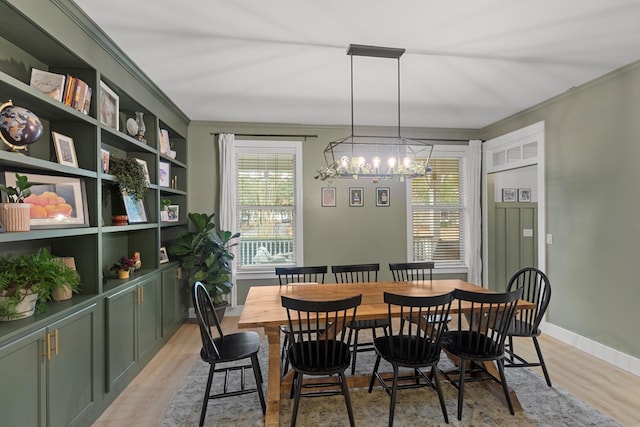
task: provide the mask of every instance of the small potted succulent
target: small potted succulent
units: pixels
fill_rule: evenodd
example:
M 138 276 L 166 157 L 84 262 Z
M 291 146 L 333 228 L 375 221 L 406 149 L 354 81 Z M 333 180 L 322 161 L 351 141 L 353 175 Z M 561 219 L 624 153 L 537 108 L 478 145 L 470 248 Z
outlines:
M 30 231 L 30 212 L 31 204 L 24 202 L 27 197 L 31 195 L 31 189 L 32 183 L 28 182 L 27 176 L 23 176 L 16 173 L 16 183 L 15 187 L 0 184 L 0 191 L 6 194 L 7 203 L 0 203 L 0 223 L 6 232 L 22 231 Z
M 123 256 L 114 263 L 110 269 L 112 271 L 116 271 L 119 279 L 128 279 L 131 271 L 135 268 L 136 264 L 136 260 L 132 258 L 125 257 Z

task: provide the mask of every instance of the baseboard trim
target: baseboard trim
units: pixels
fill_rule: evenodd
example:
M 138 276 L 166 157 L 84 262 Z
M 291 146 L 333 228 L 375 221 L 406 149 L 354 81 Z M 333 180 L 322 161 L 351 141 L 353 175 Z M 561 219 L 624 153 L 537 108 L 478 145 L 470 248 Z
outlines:
M 586 353 L 611 364 L 635 375 L 640 377 L 640 359 L 624 353 L 595 341 L 553 324 L 545 322 L 541 326 L 542 331 L 546 334 Z

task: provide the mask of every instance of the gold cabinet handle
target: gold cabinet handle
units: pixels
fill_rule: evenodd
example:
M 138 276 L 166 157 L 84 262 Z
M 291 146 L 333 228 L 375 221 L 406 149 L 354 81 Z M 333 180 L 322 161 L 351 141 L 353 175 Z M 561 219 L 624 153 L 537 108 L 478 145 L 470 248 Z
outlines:
M 55 344 L 54 351 L 55 355 L 58 355 L 58 342 L 59 334 L 58 336 L 58 331 L 57 328 L 54 332 L 54 346 Z
M 142 304 L 144 301 L 144 288 L 141 287 L 140 289 L 141 299 L 140 303 Z
M 51 360 L 51 346 L 50 348 L 51 340 L 51 334 L 49 333 L 47 333 L 46 339 L 46 343 L 44 341 L 43 344 L 44 345 L 46 344 L 46 352 L 42 355 L 47 357 L 47 360 Z

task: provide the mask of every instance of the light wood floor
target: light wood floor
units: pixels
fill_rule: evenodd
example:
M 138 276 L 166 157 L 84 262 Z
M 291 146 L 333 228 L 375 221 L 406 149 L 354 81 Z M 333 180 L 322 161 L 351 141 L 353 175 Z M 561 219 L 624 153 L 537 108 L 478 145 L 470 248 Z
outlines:
M 154 358 L 94 424 L 94 427 L 121 426 L 157 426 L 170 402 L 197 358 L 201 343 L 196 323 L 186 323 L 178 331 Z M 626 426 L 640 426 L 640 407 L 637 400 L 640 395 L 640 378 L 547 336 L 543 335 L 540 342 L 553 384 L 558 386 L 571 393 Z M 535 351 L 530 339 L 520 342 L 516 341 L 518 352 L 528 358 L 535 360 Z M 230 333 L 237 329 L 237 317 L 226 316 L 223 321 L 223 329 Z M 541 375 L 540 368 L 532 368 Z M 255 330 L 261 334 L 263 330 Z

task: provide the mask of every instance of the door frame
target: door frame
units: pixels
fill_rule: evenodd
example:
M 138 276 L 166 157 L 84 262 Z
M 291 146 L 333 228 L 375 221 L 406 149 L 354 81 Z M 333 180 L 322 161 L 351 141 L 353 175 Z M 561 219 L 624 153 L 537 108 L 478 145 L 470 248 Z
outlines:
M 488 287 L 489 267 L 489 251 L 488 244 L 489 240 L 488 213 L 488 175 L 495 173 L 533 165 L 537 166 L 538 222 L 538 268 L 546 272 L 546 244 L 547 238 L 546 225 L 545 152 L 545 122 L 541 121 L 536 123 L 492 139 L 485 141 L 482 147 L 483 154 L 482 183 L 482 260 L 483 267 L 482 282 L 483 287 Z

